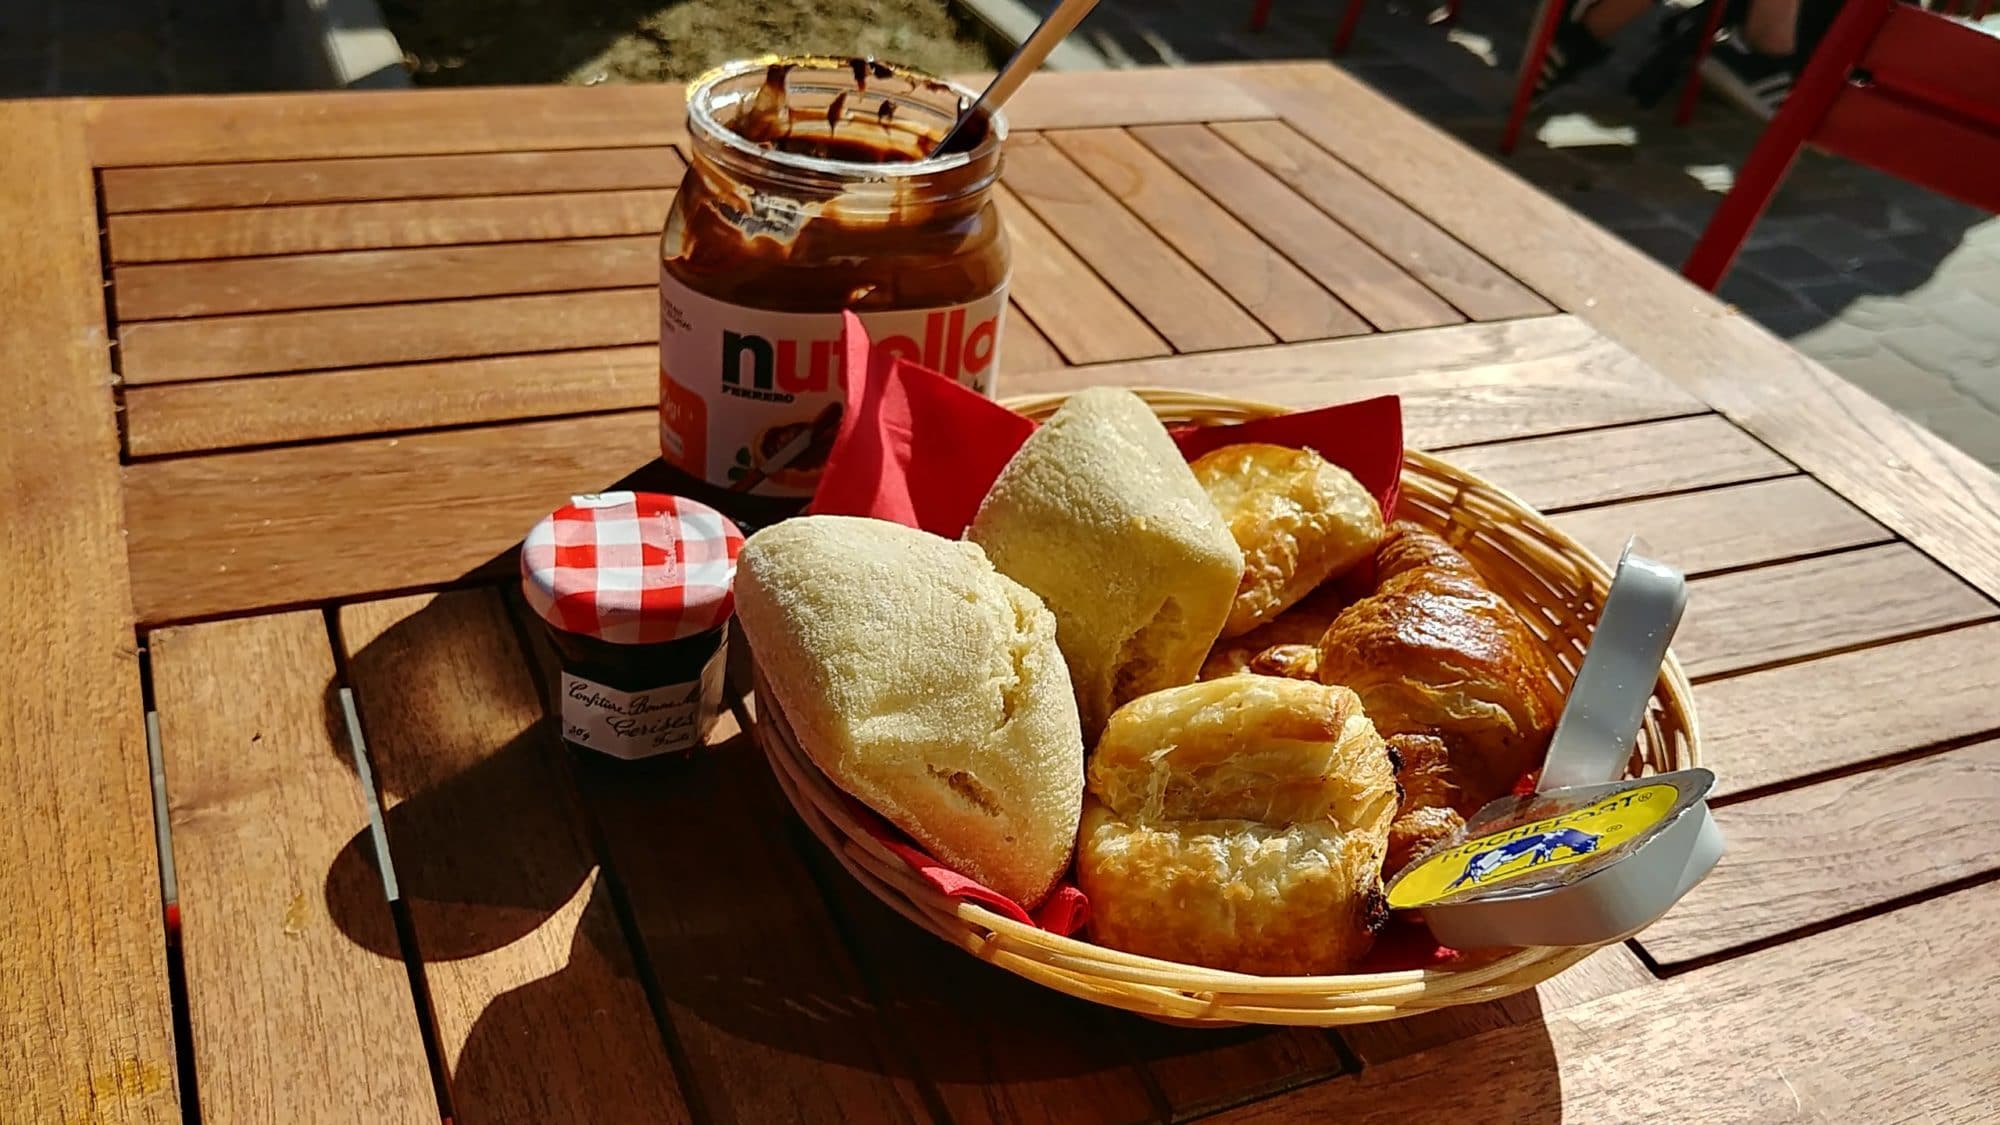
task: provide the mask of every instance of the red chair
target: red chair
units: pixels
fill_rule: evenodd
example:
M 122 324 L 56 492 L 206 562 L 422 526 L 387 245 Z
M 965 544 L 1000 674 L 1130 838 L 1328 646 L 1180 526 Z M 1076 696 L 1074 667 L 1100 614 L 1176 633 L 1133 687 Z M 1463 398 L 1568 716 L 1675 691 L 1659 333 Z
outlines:
M 1805 145 L 1850 159 L 1983 209 L 2000 211 L 2000 40 L 1971 26 L 1896 0 L 1848 0 L 1780 109 L 1759 139 L 1684 266 L 1683 276 L 1712 291 L 1732 264 L 1744 240 Z

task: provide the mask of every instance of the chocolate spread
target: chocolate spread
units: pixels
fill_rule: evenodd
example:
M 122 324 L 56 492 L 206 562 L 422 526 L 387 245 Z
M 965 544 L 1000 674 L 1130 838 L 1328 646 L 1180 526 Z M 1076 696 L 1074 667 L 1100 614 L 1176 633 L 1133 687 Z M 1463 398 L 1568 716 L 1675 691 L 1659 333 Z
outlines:
M 840 396 L 839 314 L 847 308 L 861 315 L 875 344 L 989 392 L 995 372 L 1008 266 L 1006 243 L 991 196 L 1005 125 L 986 119 L 968 122 L 944 157 L 933 151 L 963 106 L 968 92 L 943 81 L 868 59 L 796 58 L 768 64 L 732 64 L 702 79 L 690 92 L 691 161 L 662 237 L 662 444 L 664 460 L 681 475 L 674 488 L 754 523 L 782 517 L 804 506 L 837 427 Z

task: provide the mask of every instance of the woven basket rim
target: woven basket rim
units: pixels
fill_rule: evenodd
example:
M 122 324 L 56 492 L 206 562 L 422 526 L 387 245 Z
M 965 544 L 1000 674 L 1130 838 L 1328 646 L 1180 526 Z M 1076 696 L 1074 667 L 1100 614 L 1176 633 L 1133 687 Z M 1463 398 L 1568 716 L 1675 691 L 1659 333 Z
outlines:
M 852 810 L 874 815 L 832 783 L 798 742 L 788 721 L 766 687 L 752 651 L 758 709 L 750 725 L 789 801 L 812 830 L 866 889 L 911 921 L 983 959 L 1060 991 L 1178 1023 L 1206 1025 L 1254 1022 L 1332 1025 L 1390 1018 L 1508 995 L 1535 986 L 1604 945 L 1524 948 L 1469 955 L 1471 962 L 1345 974 L 1270 976 L 1222 970 L 1127 952 L 1044 930 L 939 892 L 859 827 Z M 1411 470 L 1454 484 L 1461 500 L 1496 507 L 1553 549 L 1583 586 L 1562 609 L 1600 603 L 1612 576 L 1602 561 L 1519 497 L 1432 454 L 1408 447 L 1404 452 L 1405 503 L 1397 518 L 1408 518 Z M 1657 711 L 1651 712 L 1633 762 L 1653 766 L 1656 757 L 1679 769 L 1700 764 L 1699 736 L 1688 679 L 1670 651 L 1654 689 Z M 1290 412 L 1278 404 L 1173 388 L 1133 387 L 1166 421 L 1201 420 L 1201 416 L 1265 417 Z M 1008 398 L 1003 403 L 1031 416 L 1051 410 L 1069 395 L 1052 393 Z M 1452 521 L 1445 534 L 1454 541 L 1480 535 L 1481 523 Z M 1499 589 L 1520 610 L 1512 589 Z

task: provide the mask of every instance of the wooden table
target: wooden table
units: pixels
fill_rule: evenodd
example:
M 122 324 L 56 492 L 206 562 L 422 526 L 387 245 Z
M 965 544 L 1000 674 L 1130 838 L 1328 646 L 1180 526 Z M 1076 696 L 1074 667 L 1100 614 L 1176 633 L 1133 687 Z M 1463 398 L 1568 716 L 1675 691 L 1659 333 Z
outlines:
M 1119 383 L 1203 388 L 1303 405 L 1398 391 L 1413 441 L 1512 488 L 1604 553 L 1635 530 L 1695 578 L 1679 654 L 1692 674 L 1730 855 L 1665 921 L 1512 1001 L 1349 1030 L 1175 1031 L 1042 992 L 929 939 L 862 894 L 786 813 L 762 759 L 732 727 L 709 754 L 625 769 L 571 759 L 546 723 L 547 658 L 508 589 L 511 545 L 562 497 L 624 479 L 655 456 L 655 235 L 683 165 L 679 91 L 661 87 L 0 103 L 5 615 L 0 615 L 0 1121 L 425 1122 L 973 1120 L 1126 1121 L 1211 1114 L 1244 1121 L 1992 1120 L 2000 1079 L 1993 935 L 2000 922 L 2000 701 L 2000 481 L 1626 246 L 1328 66 L 1285 65 L 1037 77 L 1015 103 L 1003 198 L 1016 255 L 1004 391 Z M 148 732 L 165 774 L 157 804 L 177 880 L 179 939 L 165 925 Z M 376 797 L 394 891 L 378 877 Z

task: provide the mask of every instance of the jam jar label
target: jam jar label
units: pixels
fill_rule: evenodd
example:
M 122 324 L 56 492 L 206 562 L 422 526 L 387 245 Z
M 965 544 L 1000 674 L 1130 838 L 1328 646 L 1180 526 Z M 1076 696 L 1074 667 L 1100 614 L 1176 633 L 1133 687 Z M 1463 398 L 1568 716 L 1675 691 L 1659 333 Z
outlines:
M 561 714 L 565 741 L 619 758 L 636 759 L 698 748 L 720 711 L 728 646 L 725 640 L 705 665 L 698 680 L 627 693 L 569 673 L 562 674 Z
M 730 304 L 696 292 L 663 270 L 660 385 L 662 453 L 667 462 L 715 486 L 759 496 L 810 497 L 836 432 L 841 392 L 841 314 L 775 312 Z M 873 346 L 910 359 L 987 395 L 993 394 L 1006 293 L 1006 286 L 965 304 L 919 310 L 882 311 L 860 314 Z

